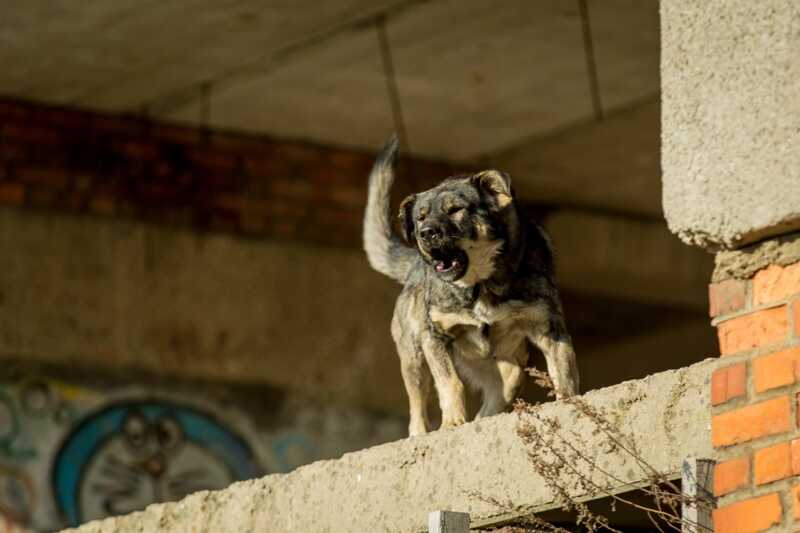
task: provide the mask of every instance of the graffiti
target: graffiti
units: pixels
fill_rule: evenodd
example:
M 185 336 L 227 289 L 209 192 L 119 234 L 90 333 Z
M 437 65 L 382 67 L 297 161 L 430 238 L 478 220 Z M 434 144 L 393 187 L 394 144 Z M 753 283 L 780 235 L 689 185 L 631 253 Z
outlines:
M 29 524 L 31 516 L 33 516 L 35 501 L 34 486 L 32 480 L 23 471 L 4 467 L 0 464 L 0 516 L 5 518 L 7 530 L 13 524 L 19 526 L 25 526 Z
M 260 457 L 272 455 L 262 444 L 258 453 L 253 449 L 254 433 L 243 415 L 217 408 L 212 402 L 199 402 L 173 394 L 133 388 L 110 392 L 73 386 L 61 382 L 36 378 L 0 385 L 0 532 L 59 529 L 86 521 L 139 510 L 152 503 L 177 500 L 195 491 L 220 489 L 235 481 L 259 476 L 276 467 L 265 468 Z
M 262 473 L 248 444 L 210 416 L 189 407 L 166 402 L 127 402 L 107 407 L 83 420 L 70 435 L 56 456 L 53 473 L 53 486 L 57 503 L 68 525 L 74 526 L 84 521 L 139 510 L 151 503 L 176 500 L 198 490 L 222 488 L 237 480 L 256 477 Z
M 196 393 L 167 391 L 154 386 L 86 387 L 35 376 L 12 382 L 0 382 L 0 533 L 58 530 L 87 521 L 138 510 L 152 503 L 178 500 L 193 492 L 223 488 L 233 482 L 275 472 L 286 472 L 316 459 L 329 458 L 376 442 L 377 428 L 382 428 L 379 438 L 381 442 L 403 435 L 405 423 L 399 420 L 388 424 L 375 424 L 363 414 L 294 403 L 304 407 L 279 410 L 284 403 L 277 403 L 275 412 L 269 413 L 268 422 L 256 429 L 245 411 L 227 402 L 224 407 L 209 398 L 198 399 Z M 253 405 L 248 396 L 241 405 Z
M 19 409 L 16 403 L 10 396 L 0 391 L 0 457 L 5 456 L 13 459 L 17 461 L 22 461 L 36 457 L 36 452 L 32 447 L 25 443 L 20 422 Z
M 318 455 L 316 447 L 305 435 L 297 433 L 289 433 L 277 437 L 272 444 L 272 451 L 274 455 L 278 471 L 283 472 L 287 472 L 296 466 L 308 462 L 310 457 L 314 457 Z

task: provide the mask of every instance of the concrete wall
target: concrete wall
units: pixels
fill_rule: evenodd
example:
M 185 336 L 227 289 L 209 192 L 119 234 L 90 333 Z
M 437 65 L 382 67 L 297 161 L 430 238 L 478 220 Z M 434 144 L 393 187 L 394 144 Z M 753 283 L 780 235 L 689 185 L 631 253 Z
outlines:
M 0 209 L 0 294 L 0 359 L 25 359 L 84 369 L 86 373 L 143 371 L 156 376 L 246 384 L 267 384 L 306 394 L 310 401 L 332 401 L 405 416 L 407 407 L 395 350 L 388 331 L 392 308 L 400 286 L 370 269 L 361 250 L 214 235 L 102 217 L 75 216 L 30 210 Z M 564 258 L 558 269 L 564 290 L 577 289 L 588 296 L 566 302 L 570 328 L 576 336 L 584 387 L 597 387 L 696 361 L 714 353 L 713 340 L 702 318 L 680 310 L 646 306 L 648 295 L 666 304 L 697 307 L 695 294 L 705 285 L 706 272 L 692 267 L 711 258 L 680 254 L 682 246 L 662 228 L 646 223 L 635 225 L 595 216 L 556 216 L 549 223 Z M 686 342 L 678 353 L 662 341 L 675 334 Z M 646 302 L 629 311 L 621 297 Z M 639 336 L 654 335 L 652 343 Z M 678 280 L 666 288 L 665 279 Z
M 84 533 L 151 531 L 241 531 L 264 532 L 302 531 L 362 533 L 366 531 L 399 533 L 424 531 L 428 511 L 442 509 L 470 512 L 473 525 L 494 523 L 512 514 L 559 507 L 555 497 L 527 462 L 527 448 L 515 431 L 519 414 L 493 416 L 461 427 L 388 444 L 344 456 L 341 460 L 317 462 L 285 475 L 276 475 L 237 484 L 219 492 L 199 492 L 178 503 L 152 506 L 142 513 L 85 525 L 77 531 Z M 707 361 L 681 370 L 671 371 L 586 394 L 586 401 L 615 421 L 649 466 L 673 478 L 680 477 L 680 466 L 686 455 L 705 456 L 710 452 L 710 438 L 704 430 L 710 419 L 707 391 L 710 369 Z M 592 431 L 594 426 L 563 401 L 541 405 L 538 416 L 556 421 L 580 437 L 572 442 L 604 470 L 612 473 L 617 479 L 607 477 L 589 464 L 578 462 L 574 466 L 610 491 L 629 490 L 630 484 L 646 483 L 652 471 L 621 450 L 602 445 L 603 439 Z M 486 499 L 510 503 L 510 508 L 498 508 Z M 572 488 L 572 496 L 587 496 L 577 488 Z
M 341 402 L 404 411 L 405 401 L 394 350 L 388 331 L 392 303 L 398 289 L 394 283 L 372 271 L 359 251 L 203 235 L 114 220 L 0 210 L 0 328 L 0 358 L 26 358 L 69 366 L 84 365 L 89 372 L 142 370 L 182 378 L 200 377 L 238 383 L 268 383 L 300 391 L 318 400 L 334 396 Z
M 671 229 L 687 243 L 712 248 L 732 248 L 800 227 L 800 110 L 800 31 L 800 7 L 791 0 L 736 1 L 720 0 L 663 0 L 661 4 L 662 151 L 664 212 Z
M 406 434 L 406 421 L 399 417 L 380 416 L 357 408 L 309 403 L 305 397 L 261 387 L 244 388 L 172 379 L 161 383 L 114 380 L 96 373 L 89 380 L 78 372 L 66 373 L 5 362 L 0 375 L 0 532 L 7 533 L 18 528 L 51 531 L 92 520 L 142 509 L 152 503 L 176 500 L 199 490 L 221 489 L 233 482 L 289 470 L 316 460 L 340 457 L 343 453 L 401 438 Z

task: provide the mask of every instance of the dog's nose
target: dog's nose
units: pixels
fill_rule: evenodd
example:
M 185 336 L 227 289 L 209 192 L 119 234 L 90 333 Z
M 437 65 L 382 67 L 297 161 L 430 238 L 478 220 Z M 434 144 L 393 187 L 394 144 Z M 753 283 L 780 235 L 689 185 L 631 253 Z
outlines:
M 420 236 L 423 241 L 427 243 L 432 243 L 437 241 L 441 238 L 442 234 L 439 229 L 434 227 L 429 226 L 420 229 Z

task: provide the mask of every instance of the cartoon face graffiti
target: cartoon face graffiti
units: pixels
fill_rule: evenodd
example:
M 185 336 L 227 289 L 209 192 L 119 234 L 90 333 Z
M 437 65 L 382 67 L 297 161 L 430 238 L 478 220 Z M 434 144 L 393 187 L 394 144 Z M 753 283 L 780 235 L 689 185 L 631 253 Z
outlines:
M 261 472 L 247 444 L 208 415 L 187 407 L 163 402 L 133 402 L 109 407 L 83 421 L 70 436 L 57 456 L 53 476 L 56 498 L 68 524 L 75 525 L 88 520 L 126 513 L 143 508 L 153 502 L 173 501 L 199 490 L 223 488 L 234 481 L 258 476 Z

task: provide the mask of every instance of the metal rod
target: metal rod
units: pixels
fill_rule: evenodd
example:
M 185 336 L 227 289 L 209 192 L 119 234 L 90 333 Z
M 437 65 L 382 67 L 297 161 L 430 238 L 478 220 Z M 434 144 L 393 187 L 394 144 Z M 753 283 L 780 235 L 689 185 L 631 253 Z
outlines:
M 383 15 L 376 17 L 375 24 L 381 54 L 382 64 L 386 80 L 388 96 L 390 101 L 394 125 L 401 146 L 405 152 L 406 156 L 410 156 L 411 151 L 403 114 L 402 106 L 397 83 L 393 59 L 391 49 L 386 30 L 386 17 Z
M 588 9 L 587 0 L 578 0 L 582 29 L 584 47 L 590 91 L 595 118 L 599 120 L 604 118 L 598 79 L 596 61 Z

